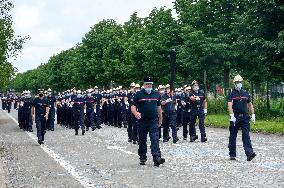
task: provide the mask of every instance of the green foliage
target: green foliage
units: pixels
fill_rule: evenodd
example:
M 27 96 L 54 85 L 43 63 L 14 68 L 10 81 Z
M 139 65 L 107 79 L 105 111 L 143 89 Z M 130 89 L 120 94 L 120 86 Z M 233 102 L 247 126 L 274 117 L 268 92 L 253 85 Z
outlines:
M 278 133 L 282 135 L 284 135 L 284 128 L 283 119 L 279 118 L 275 119 L 265 119 L 261 120 L 257 118 L 259 117 L 257 115 L 256 124 L 255 126 L 252 122 L 250 123 L 252 132 L 273 133 Z M 225 128 L 229 128 L 230 123 L 229 120 L 230 119 L 229 115 L 208 115 L 205 119 L 205 125 L 214 127 Z
M 127 86 L 132 82 L 138 82 L 146 75 L 153 76 L 156 83 L 164 84 L 169 82 L 170 74 L 170 50 L 174 48 L 177 50 L 177 77 L 176 85 L 189 84 L 193 79 L 203 81 L 203 71 L 207 71 L 207 82 L 206 89 L 218 84 L 228 89 L 230 85 L 232 76 L 238 73 L 244 75 L 246 85 L 254 84 L 256 88 L 264 81 L 268 80 L 275 83 L 283 81 L 284 69 L 283 63 L 284 53 L 284 11 L 283 4 L 280 0 L 246 1 L 233 0 L 229 1 L 221 0 L 210 1 L 206 0 L 176 0 L 174 4 L 178 16 L 176 20 L 172 15 L 172 10 L 164 8 L 154 8 L 146 18 L 139 18 L 136 13 L 132 14 L 129 20 L 123 24 L 117 24 L 115 20 L 103 20 L 95 25 L 86 33 L 81 42 L 72 48 L 65 50 L 54 56 L 36 69 L 22 74 L 18 74 L 13 83 L 14 87 L 18 89 L 35 89 L 35 87 L 49 87 L 54 90 L 61 91 L 72 87 L 85 88 L 96 85 L 107 88 L 110 84 Z M 222 98 L 209 102 L 213 105 L 211 110 L 220 113 L 226 111 L 226 103 L 222 103 Z
M 10 79 L 14 72 L 14 68 L 8 60 L 12 58 L 15 58 L 22 48 L 23 43 L 29 38 L 27 37 L 16 36 L 14 31 L 12 27 L 13 22 L 10 13 L 13 6 L 12 2 L 9 0 L 1 0 L 0 3 L 0 89 L 4 89 L 7 85 Z

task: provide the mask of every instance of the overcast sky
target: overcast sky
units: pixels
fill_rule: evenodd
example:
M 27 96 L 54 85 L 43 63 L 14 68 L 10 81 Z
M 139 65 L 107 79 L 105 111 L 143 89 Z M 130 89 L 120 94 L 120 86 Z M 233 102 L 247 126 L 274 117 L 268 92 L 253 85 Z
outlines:
M 85 33 L 87 33 L 93 25 L 104 19 L 114 19 L 121 24 L 127 21 L 132 13 L 137 12 L 139 17 L 146 17 L 154 7 L 160 7 L 164 6 L 173 9 L 173 0 L 13 0 L 15 7 L 12 12 L 16 34 L 27 35 L 31 36 L 31 40 L 27 41 L 22 52 L 13 64 L 21 72 L 35 68 L 42 63 L 46 63 L 48 61 L 49 57 L 73 46 L 77 43 L 80 42 Z

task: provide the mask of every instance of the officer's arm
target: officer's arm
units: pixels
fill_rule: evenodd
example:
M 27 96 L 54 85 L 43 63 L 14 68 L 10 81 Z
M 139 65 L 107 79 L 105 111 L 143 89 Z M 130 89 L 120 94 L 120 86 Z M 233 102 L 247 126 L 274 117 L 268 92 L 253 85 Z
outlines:
M 232 109 L 233 103 L 232 102 L 228 102 L 228 110 L 230 114 L 233 114 L 233 107 Z
M 207 109 L 208 105 L 206 98 L 203 102 L 203 108 L 206 109 Z
M 161 125 L 163 117 L 162 114 L 162 110 L 161 106 L 157 106 L 158 113 L 160 125 Z
M 134 115 L 135 116 L 138 112 L 137 111 L 137 107 L 134 105 L 131 106 L 131 111 Z
M 166 100 L 162 100 L 161 103 L 161 105 L 166 105 L 167 104 Z
M 251 114 L 254 114 L 254 108 L 252 103 L 250 101 L 248 104 L 248 108 Z

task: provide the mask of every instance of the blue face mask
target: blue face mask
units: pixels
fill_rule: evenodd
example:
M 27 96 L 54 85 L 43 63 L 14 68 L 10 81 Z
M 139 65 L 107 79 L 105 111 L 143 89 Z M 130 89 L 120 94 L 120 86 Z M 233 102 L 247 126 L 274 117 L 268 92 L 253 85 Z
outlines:
M 147 93 L 151 93 L 152 89 L 153 88 L 145 88 L 145 90 Z

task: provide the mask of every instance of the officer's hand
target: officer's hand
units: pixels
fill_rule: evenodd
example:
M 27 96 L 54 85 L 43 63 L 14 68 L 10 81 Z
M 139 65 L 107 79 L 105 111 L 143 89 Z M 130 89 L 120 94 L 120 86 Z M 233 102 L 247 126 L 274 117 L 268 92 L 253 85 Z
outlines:
M 200 99 L 197 95 L 195 98 L 196 100 L 200 100 Z
M 230 121 L 234 123 L 236 122 L 236 118 L 235 118 L 234 114 L 230 114 Z
M 48 115 L 47 113 L 44 117 L 46 118 L 47 121 L 48 119 Z
M 139 119 L 137 120 L 141 119 L 141 113 L 137 112 L 135 115 L 136 119 Z
M 207 109 L 204 109 L 204 114 L 207 115 L 208 111 Z
M 159 119 L 158 126 L 161 127 L 162 123 L 162 119 Z
M 86 109 L 84 109 L 84 114 L 86 114 Z
M 252 114 L 251 117 L 251 121 L 255 124 L 256 123 L 256 119 L 255 114 Z

